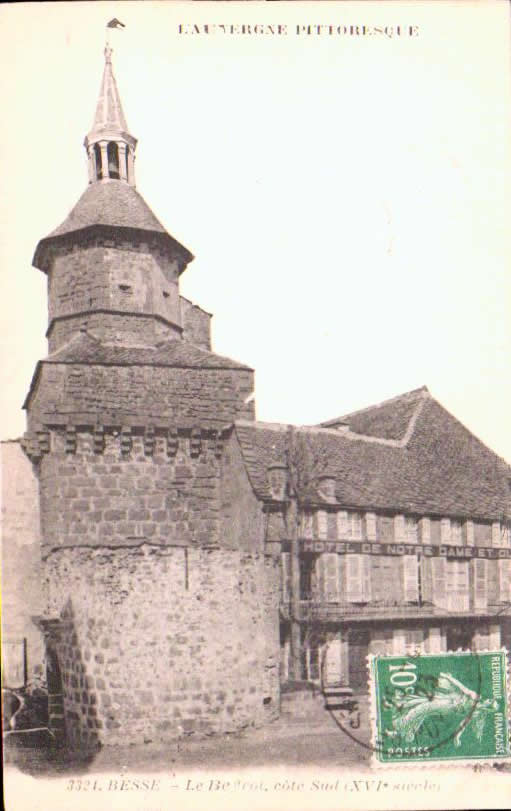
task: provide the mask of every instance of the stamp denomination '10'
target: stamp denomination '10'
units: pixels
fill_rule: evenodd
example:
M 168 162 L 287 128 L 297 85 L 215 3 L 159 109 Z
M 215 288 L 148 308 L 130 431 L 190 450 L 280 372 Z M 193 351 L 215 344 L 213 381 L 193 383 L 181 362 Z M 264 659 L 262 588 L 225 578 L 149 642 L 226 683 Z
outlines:
M 377 763 L 390 764 L 439 761 L 494 760 L 510 757 L 508 692 L 507 687 L 507 655 L 504 650 L 490 652 L 461 652 L 411 656 L 375 656 L 371 662 L 371 695 L 373 706 L 373 743 Z

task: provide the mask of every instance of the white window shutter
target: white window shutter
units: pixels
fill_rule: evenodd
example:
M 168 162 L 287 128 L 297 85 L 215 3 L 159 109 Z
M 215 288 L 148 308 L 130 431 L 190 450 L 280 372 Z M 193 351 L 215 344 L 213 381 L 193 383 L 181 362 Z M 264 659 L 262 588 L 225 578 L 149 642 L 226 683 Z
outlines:
M 474 609 L 481 610 L 487 610 L 487 563 L 486 559 L 476 558 L 472 560 L 473 570 L 473 593 Z
M 290 602 L 291 581 L 290 560 L 291 556 L 289 552 L 281 553 L 281 598 L 282 602 L 286 603 Z
M 441 518 L 441 544 L 449 544 L 451 540 L 451 523 L 449 518 Z
M 418 523 L 416 519 L 411 517 L 405 517 L 405 535 L 407 543 L 418 543 Z
M 501 531 L 500 522 L 492 522 L 492 546 L 497 547 L 501 547 L 502 543 Z
M 420 562 L 421 570 L 421 584 L 422 600 L 429 603 L 433 603 L 432 571 L 432 562 L 433 558 L 427 557 L 422 557 Z
M 405 539 L 405 520 L 404 515 L 396 515 L 394 518 L 394 539 L 396 543 L 404 543 Z
M 456 521 L 452 520 L 451 523 L 451 543 L 455 545 L 462 545 L 463 541 L 463 529 L 461 521 Z
M 319 539 L 324 540 L 328 539 L 328 519 L 327 512 L 323 510 L 318 510 L 316 515 L 317 521 L 317 534 Z
M 498 562 L 499 586 L 499 600 L 502 602 L 511 602 L 511 559 L 500 559 Z
M 368 512 L 365 515 L 366 539 L 370 541 L 375 541 L 377 537 L 376 526 L 376 514 Z
M 347 538 L 348 534 L 348 522 L 347 511 L 343 510 L 337 512 L 337 536 L 339 540 L 343 540 Z
M 432 601 L 435 606 L 446 608 L 446 559 L 443 557 L 432 557 L 431 562 L 432 592 Z
M 319 581 L 320 599 L 325 602 L 336 603 L 340 602 L 341 588 L 341 583 L 340 556 L 335 553 L 324 553 L 319 556 L 317 563 L 319 574 Z
M 403 555 L 401 559 L 402 561 L 403 588 L 404 600 L 406 602 L 418 602 L 419 596 L 418 567 L 418 560 L 416 555 Z
M 350 602 L 365 602 L 364 595 L 364 566 L 363 559 L 367 556 L 356 554 L 349 554 L 344 556 L 346 588 L 346 599 Z
M 472 520 L 467 520 L 464 525 L 464 538 L 466 545 L 470 546 L 474 546 L 475 541 L 474 538 L 474 524 Z
M 362 519 L 360 513 L 353 512 L 349 514 L 348 518 L 350 525 L 350 535 L 352 539 L 357 540 L 362 540 Z
M 430 519 L 424 516 L 419 522 L 419 535 L 421 544 L 429 545 L 431 540 L 431 528 Z
M 370 602 L 371 598 L 371 557 L 368 555 L 362 555 L 363 563 L 363 586 L 364 602 Z

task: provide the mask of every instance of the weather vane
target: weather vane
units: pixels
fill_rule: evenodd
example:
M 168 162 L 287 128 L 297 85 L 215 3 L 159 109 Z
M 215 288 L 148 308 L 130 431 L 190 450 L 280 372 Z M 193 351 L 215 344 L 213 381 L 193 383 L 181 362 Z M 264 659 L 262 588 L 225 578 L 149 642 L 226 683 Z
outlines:
M 109 38 L 109 33 L 110 29 L 122 29 L 126 27 L 124 23 L 122 23 L 118 18 L 114 18 L 106 24 L 106 33 L 105 52 L 111 53 Z

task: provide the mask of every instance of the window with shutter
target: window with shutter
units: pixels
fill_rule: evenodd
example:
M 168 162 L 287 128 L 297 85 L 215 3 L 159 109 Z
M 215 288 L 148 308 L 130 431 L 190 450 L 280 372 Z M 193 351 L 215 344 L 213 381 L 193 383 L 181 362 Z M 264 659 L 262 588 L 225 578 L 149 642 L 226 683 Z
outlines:
M 290 552 L 281 553 L 281 566 L 280 570 L 281 576 L 281 601 L 287 604 L 290 600 L 291 579 L 290 564 Z
M 366 536 L 367 540 L 376 540 L 377 536 L 376 527 L 376 515 L 373 513 L 365 513 L 365 520 Z
M 499 588 L 499 600 L 502 602 L 511 602 L 511 559 L 500 559 L 498 562 Z
M 442 557 L 434 557 L 429 560 L 431 567 L 431 579 L 432 601 L 435 606 L 446 608 L 446 559 Z
M 355 512 L 350 512 L 348 515 L 348 524 L 349 534 L 350 538 L 354 540 L 358 540 L 362 539 L 362 518 L 360 514 Z
M 456 545 L 462 545 L 463 541 L 462 532 L 462 522 L 455 520 L 451 520 L 450 524 L 451 540 L 451 544 Z
M 348 537 L 348 524 L 347 511 L 337 511 L 337 536 L 340 541 Z
M 481 610 L 485 610 L 487 607 L 487 560 L 476 558 L 472 560 L 473 582 L 473 593 L 474 609 Z
M 466 545 L 472 546 L 475 544 L 474 533 L 474 525 L 473 521 L 467 520 L 464 525 L 464 533 L 465 541 Z
M 396 543 L 403 543 L 405 539 L 405 519 L 403 515 L 396 515 L 394 518 L 394 539 Z
M 503 538 L 502 536 L 500 522 L 492 522 L 492 546 L 497 547 L 503 546 Z
M 407 543 L 418 543 L 418 523 L 416 518 L 410 517 L 406 517 L 405 522 L 405 537 Z
M 328 517 L 326 511 L 322 510 L 318 510 L 316 515 L 317 523 L 317 528 L 318 538 L 323 540 L 327 539 L 328 535 Z
M 451 523 L 449 518 L 442 518 L 440 527 L 441 531 L 441 544 L 449 544 L 451 541 Z
M 422 544 L 429 544 L 431 540 L 431 533 L 430 518 L 425 517 L 420 520 L 419 524 L 420 528 L 420 539 Z
M 418 602 L 419 596 L 418 565 L 418 560 L 416 555 L 405 555 L 401 557 L 402 565 L 403 588 L 404 602 Z
M 364 601 L 368 603 L 371 599 L 371 559 L 369 555 L 363 555 L 363 585 Z
M 341 588 L 341 579 L 340 556 L 335 553 L 324 553 L 318 556 L 317 563 L 316 562 L 320 600 L 323 602 L 334 603 L 340 602 Z
M 446 585 L 447 597 L 446 606 L 449 611 L 457 612 L 468 611 L 470 606 L 469 593 L 469 561 L 446 560 Z
M 346 600 L 350 602 L 367 602 L 371 600 L 370 591 L 370 559 L 369 555 L 352 554 L 344 556 Z

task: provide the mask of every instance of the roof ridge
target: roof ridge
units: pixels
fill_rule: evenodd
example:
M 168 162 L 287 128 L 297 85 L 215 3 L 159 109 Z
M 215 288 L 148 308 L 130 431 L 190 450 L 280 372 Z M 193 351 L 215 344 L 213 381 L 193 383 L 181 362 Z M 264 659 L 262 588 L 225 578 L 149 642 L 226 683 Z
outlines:
M 425 385 L 421 387 L 387 399 L 380 402 L 345 414 L 333 419 L 321 422 L 320 425 L 326 427 L 330 425 L 345 421 L 349 418 L 357 416 L 400 401 L 412 401 L 415 399 L 421 399 L 432 398 L 428 388 Z

